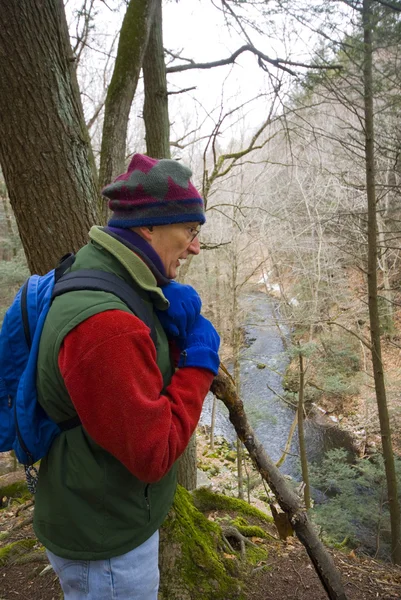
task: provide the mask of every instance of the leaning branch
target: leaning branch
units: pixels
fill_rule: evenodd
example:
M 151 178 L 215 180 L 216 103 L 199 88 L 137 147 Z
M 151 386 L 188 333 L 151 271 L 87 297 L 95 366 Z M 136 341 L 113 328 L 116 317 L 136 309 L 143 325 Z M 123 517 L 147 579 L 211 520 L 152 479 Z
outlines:
M 340 70 L 344 67 L 340 65 L 323 65 L 300 63 L 278 58 L 277 59 L 273 59 L 260 51 L 251 44 L 247 44 L 236 50 L 230 57 L 215 61 L 204 63 L 189 62 L 185 64 L 167 67 L 165 72 L 170 73 L 180 72 L 192 69 L 206 69 L 233 64 L 239 55 L 247 51 L 252 53 L 258 57 L 260 61 L 267 63 L 288 73 L 295 77 L 296 72 L 288 67 L 295 67 L 308 69 L 329 70 Z
M 368 340 L 351 329 L 350 329 L 336 321 L 327 321 L 327 325 L 336 325 L 349 333 L 358 339 L 368 350 L 372 351 L 372 346 Z
M 251 458 L 262 477 L 268 484 L 274 494 L 280 506 L 287 514 L 295 532 L 302 543 L 305 547 L 324 588 L 330 600 L 347 600 L 339 575 L 332 559 L 319 539 L 308 519 L 307 513 L 299 498 L 288 486 L 286 481 L 267 454 L 256 436 L 247 419 L 242 401 L 238 396 L 235 389 L 235 384 L 231 377 L 220 369 L 218 376 L 214 379 L 211 390 L 225 404 L 229 411 L 229 418 L 234 427 L 239 438 L 245 445 Z

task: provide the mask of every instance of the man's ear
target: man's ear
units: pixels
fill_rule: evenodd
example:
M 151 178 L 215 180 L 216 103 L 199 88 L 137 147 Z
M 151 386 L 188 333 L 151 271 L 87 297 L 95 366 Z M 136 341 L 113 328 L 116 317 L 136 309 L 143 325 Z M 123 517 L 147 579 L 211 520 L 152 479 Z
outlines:
M 140 227 L 134 228 L 134 229 L 137 233 L 147 241 L 150 242 L 153 238 L 153 233 L 154 231 L 152 226 L 142 226 L 144 227 Z

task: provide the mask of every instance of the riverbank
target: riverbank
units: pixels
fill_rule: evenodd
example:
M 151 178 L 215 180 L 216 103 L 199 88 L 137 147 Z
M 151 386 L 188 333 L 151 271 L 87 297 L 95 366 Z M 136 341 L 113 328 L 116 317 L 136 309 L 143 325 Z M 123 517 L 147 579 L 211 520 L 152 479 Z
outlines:
M 370 342 L 369 315 L 366 300 L 366 283 L 361 273 L 351 269 L 343 269 L 344 280 L 343 305 L 338 305 L 328 296 L 321 300 L 320 316 L 316 315 L 316 323 L 310 322 L 311 315 L 303 312 L 303 300 L 297 297 L 293 279 L 289 278 L 279 283 L 265 275 L 253 281 L 254 288 L 268 295 L 278 306 L 282 313 L 276 320 L 280 329 L 280 321 L 291 329 L 290 340 L 293 345 L 300 343 L 310 348 L 309 357 L 305 361 L 305 403 L 308 414 L 313 418 L 323 415 L 339 429 L 352 436 L 357 456 L 370 456 L 381 451 L 380 427 L 369 346 Z M 387 403 L 394 451 L 401 458 L 401 409 L 399 399 L 399 391 L 401 387 L 401 297 L 395 296 L 391 324 L 386 316 L 382 316 L 382 358 L 385 376 Z M 297 356 L 294 356 L 288 366 L 284 378 L 284 387 L 290 396 L 297 397 L 299 377 Z
M 295 537 L 289 537 L 284 541 L 280 540 L 276 529 L 269 530 L 277 539 L 269 538 L 266 559 L 255 568 L 248 582 L 246 600 L 280 600 L 284 598 L 291 600 L 327 600 L 327 596 L 322 587 L 303 545 Z M 329 551 L 340 573 L 348 600 L 398 600 L 401 596 L 401 569 L 363 555 L 359 555 L 353 550 L 330 549 Z M 224 438 L 216 438 L 214 450 L 210 449 L 210 432 L 204 427 L 199 427 L 197 435 L 197 445 L 198 465 L 201 469 L 199 478 L 202 485 L 208 485 L 212 490 L 229 495 L 237 496 L 235 453 Z M 251 504 L 270 514 L 268 496 L 259 476 L 247 458 L 246 482 L 251 482 L 249 493 L 245 484 L 245 499 L 249 498 Z M 225 517 L 218 511 L 212 511 L 211 518 L 220 520 Z

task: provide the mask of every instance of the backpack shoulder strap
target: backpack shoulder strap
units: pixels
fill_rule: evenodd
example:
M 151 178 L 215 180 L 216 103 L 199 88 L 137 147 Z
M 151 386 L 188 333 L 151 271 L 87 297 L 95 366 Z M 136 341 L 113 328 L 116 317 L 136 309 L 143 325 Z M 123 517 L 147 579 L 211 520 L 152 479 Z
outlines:
M 27 299 L 28 288 L 29 282 L 29 277 L 25 282 L 21 291 L 21 315 L 24 332 L 25 337 L 28 348 L 30 349 L 32 344 L 32 340 L 30 332 L 28 312 Z
M 86 290 L 107 292 L 115 295 L 123 301 L 132 312 L 150 328 L 152 339 L 156 347 L 156 332 L 153 315 L 142 299 L 134 288 L 119 277 L 112 273 L 99 270 L 89 269 L 82 269 L 62 275 L 55 283 L 52 296 L 52 300 L 56 297 L 71 291 L 81 291 Z
M 25 282 L 21 290 L 21 297 L 20 302 L 22 323 L 26 342 L 30 351 L 32 344 L 32 340 L 29 323 L 28 304 L 27 294 L 28 294 L 31 277 L 29 277 Z M 61 258 L 54 272 L 54 281 L 57 282 L 62 277 L 66 270 L 71 267 L 75 260 L 75 255 L 72 253 L 68 253 Z

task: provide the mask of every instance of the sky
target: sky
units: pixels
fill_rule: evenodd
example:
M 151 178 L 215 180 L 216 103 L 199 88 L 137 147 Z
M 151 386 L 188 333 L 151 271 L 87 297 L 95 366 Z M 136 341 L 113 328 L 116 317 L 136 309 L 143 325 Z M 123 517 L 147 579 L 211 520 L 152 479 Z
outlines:
M 232 127 L 220 136 L 220 142 L 228 144 L 230 139 L 256 129 L 268 114 L 271 102 L 268 96 L 272 89 L 271 81 L 258 65 L 256 57 L 248 52 L 238 57 L 235 66 L 227 66 L 204 70 L 194 70 L 168 75 L 168 90 L 175 92 L 180 89 L 196 86 L 194 91 L 170 96 L 169 108 L 172 125 L 172 139 L 179 139 L 184 133 L 198 127 L 202 127 L 198 136 L 210 134 L 223 104 L 225 113 L 244 103 L 245 107 L 226 120 Z M 170 0 L 163 3 L 163 31 L 165 48 L 199 62 L 206 62 L 228 57 L 237 49 L 246 43 L 245 37 L 226 25 L 219 0 Z M 79 77 L 86 117 L 90 117 L 104 93 L 104 67 L 108 64 L 108 78 L 112 72 L 112 62 L 107 59 L 107 53 L 119 30 L 126 6 L 122 0 L 96 0 L 96 17 L 89 41 L 89 47 L 83 57 L 79 70 Z M 248 30 L 252 41 L 257 48 L 272 58 L 289 56 L 294 60 L 307 60 L 306 55 L 314 45 L 313 35 L 305 31 L 301 35 L 280 18 L 273 19 L 269 16 L 270 24 L 265 24 L 260 14 L 250 14 L 264 33 Z M 74 36 L 74 12 L 81 7 L 83 0 L 67 0 L 66 5 L 67 18 L 70 24 L 70 33 Z M 139 84 L 136 103 L 133 109 L 132 121 L 141 111 L 141 84 Z M 280 92 L 288 90 L 290 78 L 286 77 Z M 240 114 L 243 118 L 240 124 L 233 125 Z M 257 96 L 257 101 L 247 103 Z M 116 44 L 113 52 L 115 56 Z

